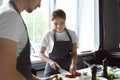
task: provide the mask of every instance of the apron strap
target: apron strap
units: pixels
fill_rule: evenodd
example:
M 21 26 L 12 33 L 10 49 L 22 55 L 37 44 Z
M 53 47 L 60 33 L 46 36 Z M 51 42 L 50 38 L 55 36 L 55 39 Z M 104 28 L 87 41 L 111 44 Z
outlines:
M 18 9 L 13 0 L 10 0 L 9 3 L 12 4 L 12 5 L 16 11 L 20 14 L 19 10 Z
M 54 42 L 56 42 L 56 31 L 54 30 L 53 29 L 54 33 L 53 34 L 54 38 Z
M 72 40 L 72 39 L 67 29 L 65 28 L 66 31 L 70 40 L 71 42 Z
M 13 0 L 10 0 L 9 2 L 14 8 L 18 13 L 20 16 L 26 29 L 27 30 L 26 24 L 25 23 L 21 15 L 20 14 L 20 13 L 16 5 Z M 27 34 L 28 34 L 28 33 L 27 32 Z
M 30 43 L 28 34 L 27 29 L 27 28 L 21 15 L 20 14 L 20 13 L 16 5 L 13 0 L 10 0 L 9 2 L 14 8 L 18 13 L 20 16 L 23 22 L 24 26 L 26 29 L 28 39 L 26 44 L 19 56 L 18 58 L 17 56 L 17 61 L 16 68 L 26 79 L 27 80 L 32 80 L 32 76 L 31 67 L 30 54 Z
M 66 33 L 67 33 L 70 40 L 71 42 L 72 40 L 72 39 L 67 29 L 65 28 Z M 54 30 L 53 29 L 54 33 L 54 41 L 56 41 L 56 31 Z

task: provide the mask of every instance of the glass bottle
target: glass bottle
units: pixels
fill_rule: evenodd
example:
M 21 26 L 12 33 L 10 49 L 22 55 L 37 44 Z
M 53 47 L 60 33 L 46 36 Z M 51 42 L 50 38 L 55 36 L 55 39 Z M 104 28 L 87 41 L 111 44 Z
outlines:
M 97 66 L 95 65 L 91 68 L 92 76 L 92 80 L 96 80 L 96 78 Z
M 102 61 L 103 67 L 103 76 L 104 78 L 108 78 L 107 68 L 108 64 L 108 60 L 106 58 Z

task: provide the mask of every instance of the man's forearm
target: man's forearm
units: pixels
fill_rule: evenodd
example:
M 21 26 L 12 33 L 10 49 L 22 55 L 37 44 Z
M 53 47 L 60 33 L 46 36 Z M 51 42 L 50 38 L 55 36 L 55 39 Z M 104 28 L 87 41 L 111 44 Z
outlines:
M 16 71 L 16 80 L 26 80 L 23 75 Z
M 0 80 L 25 80 L 25 79 L 20 73 L 16 71 L 12 71 L 11 73 L 5 73 L 7 72 L 0 73 Z

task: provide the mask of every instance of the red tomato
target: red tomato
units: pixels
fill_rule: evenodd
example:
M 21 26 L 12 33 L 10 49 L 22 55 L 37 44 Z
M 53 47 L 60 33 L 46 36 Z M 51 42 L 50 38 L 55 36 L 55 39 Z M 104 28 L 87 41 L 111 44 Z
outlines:
M 74 78 L 78 76 L 81 76 L 81 73 L 80 72 L 76 72 L 75 75 L 70 74 L 72 75 L 68 74 L 66 74 L 65 77 L 68 78 Z
M 75 75 L 76 76 L 81 76 L 81 73 L 80 72 L 76 72 Z
M 67 78 L 74 78 L 76 76 L 67 74 L 64 76 Z

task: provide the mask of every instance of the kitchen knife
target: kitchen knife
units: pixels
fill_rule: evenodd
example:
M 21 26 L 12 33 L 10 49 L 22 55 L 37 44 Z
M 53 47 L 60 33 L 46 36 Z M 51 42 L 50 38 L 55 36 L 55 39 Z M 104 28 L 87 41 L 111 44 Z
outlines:
M 61 73 L 65 73 L 72 74 L 70 72 L 64 69 L 60 68 L 59 67 L 59 72 Z
M 92 68 L 95 64 L 92 64 L 92 65 L 85 61 L 82 62 L 87 65 L 87 66 Z

